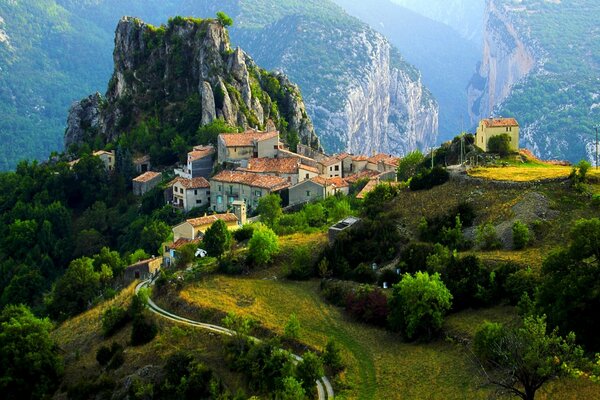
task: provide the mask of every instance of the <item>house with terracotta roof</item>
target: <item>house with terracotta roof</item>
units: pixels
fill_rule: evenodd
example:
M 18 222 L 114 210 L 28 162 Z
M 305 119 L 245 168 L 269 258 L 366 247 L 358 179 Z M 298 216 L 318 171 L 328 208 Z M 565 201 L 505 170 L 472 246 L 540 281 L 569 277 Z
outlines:
M 135 194 L 133 195 L 142 196 L 149 191 L 155 187 L 161 182 L 162 178 L 162 174 L 158 172 L 148 171 L 132 179 L 133 193 Z
M 218 138 L 218 164 L 230 163 L 242 165 L 242 161 L 254 158 L 276 158 L 278 150 L 281 146 L 279 139 L 279 132 L 262 132 L 252 130 L 242 133 L 220 134 Z
M 180 238 L 172 243 L 164 245 L 164 250 L 163 255 L 164 265 L 167 267 L 171 266 L 175 261 L 177 257 L 178 251 L 183 247 L 189 244 L 193 244 L 196 245 L 200 243 L 200 238 L 194 239 Z
M 319 176 L 299 183 L 289 189 L 289 205 L 295 205 L 323 199 L 338 194 L 349 195 L 350 184 L 344 179 L 340 177 L 326 178 Z
M 368 157 L 364 155 L 355 155 L 357 156 L 352 156 L 352 172 L 354 173 L 358 173 L 367 169 L 368 159 L 370 157 Z
M 224 212 L 232 208 L 233 203 L 238 200 L 244 201 L 249 211 L 254 210 L 258 205 L 259 199 L 272 193 L 277 193 L 281 195 L 283 201 L 283 205 L 287 205 L 287 190 L 290 185 L 287 179 L 281 177 L 266 175 L 243 171 L 233 171 L 225 170 L 211 178 L 210 182 L 211 202 L 211 208 L 217 212 Z
M 286 179 L 290 185 L 294 185 L 301 181 L 315 177 L 319 175 L 318 169 L 313 167 L 302 164 L 300 158 L 257 158 L 248 160 L 248 164 L 246 168 L 238 168 L 237 171 L 242 171 L 259 174 L 280 177 Z
M 180 169 L 175 169 L 175 174 L 184 178 L 190 179 L 200 177 L 209 178 L 213 170 L 214 158 L 216 151 L 214 146 L 209 145 L 207 146 L 195 146 L 192 151 L 187 154 L 187 162 L 184 168 Z
M 136 280 L 145 280 L 150 278 L 155 275 L 160 268 L 163 261 L 163 257 L 152 257 L 152 258 L 140 261 L 125 268 L 123 276 L 123 279 L 126 284 L 130 283 Z
M 174 207 L 180 208 L 187 212 L 198 207 L 209 207 L 211 199 L 210 194 L 210 184 L 204 177 L 199 177 L 190 179 L 178 177 L 172 182 L 172 203 Z
M 515 118 L 488 118 L 480 121 L 476 132 L 475 145 L 487 153 L 489 150 L 489 138 L 503 134 L 507 134 L 510 138 L 510 149 L 515 152 L 519 150 L 519 125 Z
M 343 177 L 343 161 L 337 157 L 333 156 L 333 157 L 326 158 L 319 161 L 319 165 L 320 175 L 326 178 Z
M 135 169 L 138 174 L 143 174 L 143 173 L 151 170 L 151 159 L 149 155 L 145 154 L 146 155 L 141 155 L 134 158 L 133 160 L 133 164 Z
M 353 171 L 352 155 L 347 153 L 343 153 L 335 156 L 335 158 L 336 158 L 342 162 L 342 167 L 343 177 L 345 177 L 352 173 Z
M 369 170 L 377 171 L 381 173 L 388 172 L 394 172 L 397 170 L 400 158 L 394 156 L 380 153 L 368 158 L 366 168 Z
M 96 157 L 99 157 L 104 164 L 107 171 L 111 172 L 114 171 L 115 167 L 115 151 L 109 151 L 102 150 L 98 151 L 94 151 L 92 155 Z
M 236 230 L 239 226 L 239 221 L 237 216 L 232 213 L 226 213 L 222 214 L 207 215 L 197 218 L 189 219 L 173 228 L 174 241 L 181 239 L 193 240 L 202 237 L 206 231 L 215 222 L 219 220 L 223 221 L 227 226 L 229 230 Z

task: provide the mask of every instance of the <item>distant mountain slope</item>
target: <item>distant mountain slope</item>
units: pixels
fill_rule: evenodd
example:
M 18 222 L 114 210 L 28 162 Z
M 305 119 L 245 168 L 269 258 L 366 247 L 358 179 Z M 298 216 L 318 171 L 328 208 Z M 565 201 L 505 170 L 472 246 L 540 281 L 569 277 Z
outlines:
M 467 110 L 467 86 L 472 76 L 474 67 L 481 56 L 480 50 L 470 41 L 464 38 L 456 31 L 447 25 L 422 16 L 389 0 L 373 0 L 366 2 L 359 0 L 334 0 L 350 14 L 368 23 L 376 30 L 382 33 L 396 46 L 401 49 L 404 57 L 422 72 L 424 82 L 432 92 L 440 106 L 440 141 L 449 140 L 463 129 L 469 128 L 469 116 Z
M 600 13 L 600 3 L 595 0 L 568 0 L 552 2 L 537 0 L 525 0 L 517 3 L 509 0 L 489 0 L 486 15 L 486 25 L 483 61 L 469 88 L 470 111 L 473 123 L 481 117 L 492 114 L 517 117 L 522 127 L 522 145 L 531 148 L 535 154 L 544 158 L 567 159 L 573 161 L 586 157 L 591 160 L 595 146 L 593 125 L 600 122 L 600 30 L 598 20 Z
M 18 159 L 25 157 L 45 158 L 50 150 L 60 150 L 66 115 L 70 103 L 96 90 L 104 93 L 112 68 L 112 38 L 117 22 L 122 15 L 136 16 L 156 25 L 174 14 L 202 17 L 213 16 L 217 10 L 223 10 L 234 18 L 235 26 L 231 33 L 233 43 L 244 47 L 260 64 L 270 68 L 280 68 L 299 84 L 307 103 L 307 109 L 328 151 L 348 150 L 364 152 L 379 151 L 401 154 L 416 147 L 427 147 L 435 142 L 438 128 L 438 111 L 436 102 L 420 80 L 419 72 L 405 62 L 383 37 L 348 15 L 330 1 L 300 0 L 271 1 L 261 0 L 180 0 L 44 0 L 40 2 L 4 2 L 0 4 L 0 66 L 3 72 L 0 82 L 0 107 L 9 117 L 0 124 L 0 139 L 12 145 L 0 147 L 0 170 L 13 167 Z M 21 54 L 26 65 L 12 68 L 14 54 Z M 22 32 L 21 46 L 16 34 L 19 28 Z M 288 47 L 287 53 L 274 50 Z M 289 35 L 280 35 L 286 28 Z M 289 21 L 297 30 L 291 31 Z

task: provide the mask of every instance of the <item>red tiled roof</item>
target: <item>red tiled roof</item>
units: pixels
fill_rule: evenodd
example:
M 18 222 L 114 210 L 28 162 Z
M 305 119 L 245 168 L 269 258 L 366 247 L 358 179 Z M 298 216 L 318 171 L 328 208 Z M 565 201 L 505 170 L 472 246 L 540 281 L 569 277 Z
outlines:
M 487 127 L 518 127 L 519 125 L 515 118 L 490 118 L 482 120 L 483 124 Z
M 236 183 L 254 187 L 267 189 L 273 191 L 280 190 L 290 186 L 289 185 L 288 181 L 284 178 L 241 171 L 222 171 L 210 180 L 227 183 Z
M 168 246 L 170 249 L 177 250 L 182 247 L 188 244 L 193 243 L 199 243 L 200 239 L 199 238 L 192 240 L 184 238 L 180 238 L 172 244 Z
M 210 187 L 210 183 L 203 177 L 199 177 L 190 179 L 179 177 L 170 183 L 174 184 L 179 183 L 186 189 L 211 188 Z
M 310 180 L 315 183 L 322 186 L 334 186 L 339 188 L 342 187 L 347 187 L 350 185 L 342 178 L 338 177 L 330 178 L 326 178 L 319 176 L 311 179 Z
M 397 167 L 399 160 L 400 159 L 391 155 L 383 154 L 378 154 L 369 158 L 368 161 L 372 163 L 377 164 L 382 161 L 386 164 L 392 165 L 396 165 Z
M 193 151 L 189 152 L 188 155 L 188 160 L 191 161 L 195 161 L 202 158 L 212 155 L 216 152 L 213 146 L 196 146 Z
M 204 226 L 207 225 L 211 225 L 218 220 L 221 220 L 225 222 L 237 222 L 238 220 L 237 215 L 230 213 L 223 214 L 216 214 L 187 220 L 186 222 L 190 223 L 194 227 Z
M 360 180 L 360 179 L 367 178 L 372 178 L 377 176 L 381 173 L 380 172 L 371 170 L 365 170 L 358 173 L 352 175 L 346 178 L 344 178 L 348 183 L 353 184 Z
M 341 162 L 341 159 L 339 159 L 336 157 L 328 157 L 330 158 L 326 158 L 318 162 L 325 166 L 330 166 Z
M 299 167 L 300 169 L 308 171 L 319 174 L 319 170 L 317 168 L 303 164 L 302 163 Z
M 377 179 L 371 179 L 357 195 L 356 198 L 359 199 L 364 199 L 366 195 L 367 194 L 373 190 L 378 184 L 379 183 Z
M 364 155 L 356 155 L 358 156 L 353 156 L 352 159 L 354 161 L 367 161 L 368 159 L 368 157 Z
M 218 136 L 223 139 L 224 142 L 227 147 L 248 147 L 253 146 L 255 142 L 261 141 L 273 138 L 279 136 L 279 132 L 269 132 L 247 131 L 247 132 L 235 134 L 222 134 Z
M 343 153 L 333 156 L 339 160 L 343 160 L 349 157 L 351 157 L 353 156 L 347 153 Z
M 271 173 L 294 174 L 298 173 L 298 169 L 300 165 L 300 162 L 298 158 L 281 158 L 277 159 L 269 158 L 254 158 L 249 160 L 248 161 L 248 167 L 240 170 L 244 170 L 249 172 L 262 173 Z
M 133 179 L 133 181 L 143 183 L 150 181 L 162 175 L 161 173 L 150 171 L 148 171 L 144 173 Z

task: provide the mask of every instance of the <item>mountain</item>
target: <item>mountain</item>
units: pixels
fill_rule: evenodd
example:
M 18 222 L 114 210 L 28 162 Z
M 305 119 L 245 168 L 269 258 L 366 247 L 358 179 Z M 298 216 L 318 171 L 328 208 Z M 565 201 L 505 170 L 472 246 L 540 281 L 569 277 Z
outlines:
M 460 33 L 462 37 L 470 41 L 480 48 L 483 36 L 483 18 L 485 6 L 485 0 L 429 0 L 425 1 L 421 0 L 391 0 L 391 1 L 433 20 L 437 21 L 451 27 Z
M 370 24 L 372 28 L 383 34 L 398 48 L 402 49 L 402 53 L 406 60 L 417 67 L 422 73 L 424 82 L 438 101 L 440 110 L 439 119 L 441 141 L 449 140 L 462 130 L 469 127 L 469 116 L 467 112 L 467 93 L 466 88 L 473 74 L 473 69 L 481 56 L 479 48 L 471 41 L 466 39 L 451 27 L 423 16 L 388 0 L 374 0 L 367 2 L 356 0 L 335 0 L 342 7 L 350 14 Z
M 300 86 L 310 116 L 326 150 L 330 152 L 344 150 L 365 152 L 380 151 L 401 154 L 416 147 L 423 148 L 435 143 L 438 126 L 438 108 L 433 96 L 421 81 L 419 72 L 403 60 L 398 51 L 381 35 L 349 15 L 330 1 L 309 1 L 288 0 L 273 2 L 262 0 L 195 1 L 191 0 L 134 0 L 126 2 L 114 0 L 45 0 L 32 6 L 17 2 L 3 2 L 0 7 L 2 38 L 7 37 L 12 50 L 4 39 L 0 45 L 0 67 L 10 72 L 2 76 L 0 105 L 10 116 L 0 126 L 0 134 L 5 143 L 16 143 L 0 148 L 0 169 L 12 168 L 23 157 L 45 158 L 49 151 L 62 149 L 62 139 L 67 111 L 72 102 L 94 91 L 106 92 L 106 84 L 112 73 L 112 39 L 117 21 L 124 15 L 131 15 L 156 25 L 175 15 L 202 17 L 211 16 L 221 9 L 234 18 L 235 23 L 230 32 L 233 43 L 242 47 L 262 66 L 268 69 L 280 69 Z M 21 61 L 30 64 L 29 70 L 21 66 L 8 70 L 11 54 L 19 54 Z M 56 21 L 55 36 L 42 34 L 52 26 L 53 17 Z M 44 73 L 26 73 L 36 68 L 48 71 Z M 41 101 L 45 107 L 43 113 L 36 111 Z M 18 29 L 22 31 L 20 42 L 16 40 Z M 37 120 L 28 116 L 36 112 Z
M 131 17 L 124 17 L 119 22 L 115 33 L 114 70 L 105 99 L 97 93 L 77 103 L 70 110 L 65 138 L 65 146 L 114 142 L 125 132 L 130 132 L 145 126 L 154 118 L 161 126 L 162 132 L 157 136 L 174 136 L 165 145 L 178 136 L 192 145 L 198 126 L 210 125 L 219 117 L 231 126 L 264 129 L 271 119 L 282 133 L 293 132 L 298 134 L 302 142 L 318 148 L 319 143 L 298 89 L 283 74 L 272 74 L 258 67 L 250 57 L 239 48 L 231 49 L 227 31 L 220 22 L 212 19 L 176 18 L 170 19 L 168 25 L 157 27 Z M 137 142 L 138 150 L 159 154 L 159 149 L 151 150 L 152 146 Z
M 594 126 L 600 119 L 600 30 L 596 19 L 600 13 L 600 3 L 593 0 L 548 1 L 532 0 L 517 2 L 506 0 L 489 0 L 487 4 L 483 60 L 469 87 L 469 109 L 472 123 L 491 114 L 517 117 L 521 125 L 522 139 L 521 146 L 530 148 L 538 157 L 576 161 L 585 157 L 592 160 L 595 147 Z

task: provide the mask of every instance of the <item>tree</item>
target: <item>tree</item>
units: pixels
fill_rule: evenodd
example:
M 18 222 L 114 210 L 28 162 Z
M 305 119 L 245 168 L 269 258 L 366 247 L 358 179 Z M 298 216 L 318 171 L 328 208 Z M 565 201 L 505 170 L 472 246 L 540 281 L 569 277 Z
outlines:
M 230 17 L 225 13 L 221 11 L 220 11 L 216 14 L 219 22 L 225 27 L 229 27 L 233 25 L 233 19 Z
M 300 329 L 301 325 L 295 313 L 292 313 L 289 318 L 284 328 L 284 338 L 291 340 L 297 340 L 300 335 Z
M 203 245 L 209 256 L 219 258 L 227 251 L 228 251 L 231 245 L 232 236 L 224 221 L 217 219 L 205 233 L 203 240 Z
M 390 301 L 390 313 L 388 321 L 391 328 L 400 332 L 408 339 L 413 340 L 418 338 L 423 339 L 430 339 L 441 329 L 446 312 L 452 307 L 452 295 L 440 278 L 439 274 L 430 275 L 426 272 L 418 272 L 414 275 L 406 274 L 400 282 L 393 286 L 393 292 Z
M 310 391 L 314 386 L 316 381 L 321 378 L 324 374 L 323 364 L 321 360 L 315 353 L 309 351 L 303 354 L 303 360 L 298 363 L 296 372 L 297 378 L 301 381 L 302 385 L 305 390 Z
M 502 134 L 500 135 L 492 136 L 488 141 L 488 151 L 492 153 L 497 153 L 504 157 L 510 153 L 511 149 L 510 143 L 511 139 L 510 135 L 506 134 Z
M 114 277 L 120 276 L 124 269 L 126 265 L 123 259 L 122 259 L 117 251 L 111 251 L 108 247 L 103 247 L 98 254 L 94 255 L 93 260 L 94 268 L 97 272 L 101 269 L 102 265 L 108 266 L 112 271 Z
M 485 335 L 486 339 L 478 344 L 486 348 L 479 351 L 487 355 L 488 359 L 483 361 L 492 367 L 485 367 L 483 362 L 481 367 L 490 383 L 498 386 L 501 390 L 517 396 L 524 400 L 534 400 L 536 392 L 549 380 L 568 374 L 569 368 L 577 367 L 583 359 L 583 350 L 575 344 L 575 336 L 572 332 L 565 337 L 559 336 L 557 328 L 547 333 L 546 317 L 532 316 L 525 318 L 523 326 L 503 332 L 496 327 L 487 327 Z
M 517 220 L 513 225 L 512 229 L 513 237 L 513 245 L 514 249 L 519 250 L 524 248 L 530 243 L 531 239 L 531 235 L 527 225 L 522 222 Z
M 409 179 L 417 173 L 420 166 L 424 160 L 424 156 L 420 150 L 416 150 L 409 153 L 404 157 L 400 160 L 397 171 L 398 180 L 403 182 Z
M 140 235 L 140 242 L 141 248 L 145 250 L 148 254 L 156 254 L 157 249 L 159 249 L 161 245 L 166 239 L 170 235 L 171 229 L 165 222 L 153 220 L 144 227 Z
M 290 376 L 283 379 L 283 388 L 280 393 L 276 398 L 282 400 L 302 400 L 306 399 L 306 392 L 302 386 L 303 385 L 294 378 Z
M 100 273 L 94 271 L 93 260 L 89 258 L 83 257 L 72 261 L 64 275 L 58 280 L 52 292 L 49 308 L 51 315 L 61 319 L 71 316 L 84 311 L 92 304 L 93 300 L 99 296 L 100 292 Z
M 344 367 L 343 361 L 341 355 L 341 350 L 339 345 L 333 339 L 329 339 L 327 343 L 324 351 L 322 357 L 324 364 L 329 367 L 332 371 L 336 372 L 343 371 Z
M 203 145 L 214 145 L 216 148 L 219 134 L 224 133 L 236 133 L 238 129 L 226 123 L 224 119 L 220 118 L 214 120 L 209 124 L 199 127 L 196 136 L 196 142 Z
M 263 266 L 267 264 L 272 260 L 273 256 L 277 254 L 279 250 L 278 237 L 273 231 L 273 230 L 261 224 L 258 224 L 248 244 L 248 253 L 251 260 L 258 266 Z
M 497 234 L 496 229 L 493 224 L 488 222 L 484 224 L 477 227 L 476 232 L 476 241 L 480 248 L 484 250 L 491 250 L 498 249 L 502 247 L 502 243 L 499 239 Z
M 277 223 L 283 214 L 281 206 L 281 197 L 277 194 L 273 193 L 260 199 L 256 210 L 260 215 L 260 221 L 273 230 L 276 227 Z
M 51 395 L 58 386 L 63 370 L 62 361 L 58 354 L 58 348 L 49 335 L 52 325 L 49 320 L 36 318 L 29 309 L 22 305 L 17 306 L 7 306 L 0 315 L 0 388 L 3 398 L 8 400 L 45 398 Z

